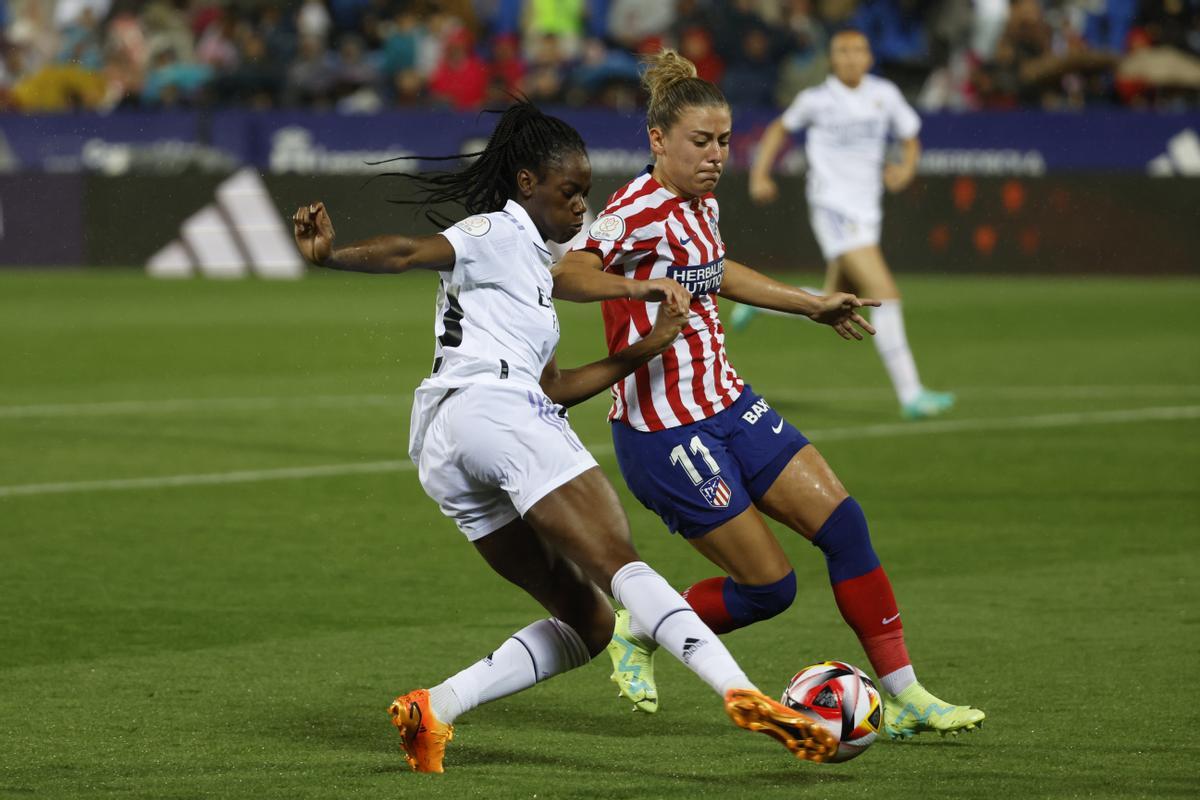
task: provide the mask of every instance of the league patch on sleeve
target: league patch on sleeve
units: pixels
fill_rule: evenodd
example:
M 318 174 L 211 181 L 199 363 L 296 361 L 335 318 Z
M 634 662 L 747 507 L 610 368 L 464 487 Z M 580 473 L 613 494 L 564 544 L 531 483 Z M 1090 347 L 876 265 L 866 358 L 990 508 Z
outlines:
M 588 234 L 590 238 L 600 241 L 607 241 L 614 242 L 624 237 L 626 228 L 624 219 L 614 214 L 605 214 L 596 219 L 589 228 Z
M 455 226 L 469 235 L 476 237 L 482 237 L 490 231 L 491 225 L 491 221 L 485 216 L 473 216 L 455 223 Z

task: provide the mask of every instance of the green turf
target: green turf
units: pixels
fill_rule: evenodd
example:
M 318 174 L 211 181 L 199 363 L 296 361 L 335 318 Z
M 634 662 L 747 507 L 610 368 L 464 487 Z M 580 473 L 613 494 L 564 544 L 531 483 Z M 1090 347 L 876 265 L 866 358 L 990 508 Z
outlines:
M 870 343 L 850 344 L 806 323 L 765 317 L 727 342 L 738 370 L 814 439 L 870 514 L 876 547 L 894 579 L 918 673 L 934 692 L 987 709 L 986 729 L 967 738 L 879 744 L 854 763 L 825 767 L 792 762 L 772 741 L 733 729 L 706 688 L 667 658 L 659 660 L 663 711 L 638 717 L 614 699 L 604 660 L 461 718 L 443 777 L 408 774 L 383 709 L 395 692 L 434 682 L 479 657 L 539 614 L 533 603 L 493 575 L 422 493 L 411 468 L 319 478 L 12 495 L 12 486 L 403 460 L 409 392 L 430 365 L 432 286 L 429 277 L 318 276 L 292 284 L 149 281 L 135 274 L 0 274 L 0 797 L 508 798 L 747 797 L 1195 797 L 1199 754 L 1194 688 L 1200 644 L 1200 494 L 1199 281 L 904 280 L 911 338 L 928 384 L 960 393 L 962 431 L 902 425 Z M 778 691 L 797 668 L 824 657 L 866 662 L 835 612 L 818 552 L 788 536 L 802 586 L 796 607 L 777 619 L 728 636 L 727 643 L 760 685 Z M 622 491 L 642 554 L 679 586 L 714 572 Z M 600 356 L 597 307 L 561 306 L 564 365 Z M 573 424 L 618 483 L 599 398 L 572 412 Z M 1190 418 L 1113 422 L 1090 414 L 1164 407 Z

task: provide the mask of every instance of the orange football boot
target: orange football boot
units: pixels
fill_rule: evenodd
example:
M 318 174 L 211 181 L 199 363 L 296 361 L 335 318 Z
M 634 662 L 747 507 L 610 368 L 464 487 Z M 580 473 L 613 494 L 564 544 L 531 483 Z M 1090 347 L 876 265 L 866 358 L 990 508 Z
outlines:
M 401 743 L 407 762 L 414 772 L 442 773 L 445 744 L 453 739 L 453 726 L 445 724 L 436 718 L 430 705 L 428 690 L 417 689 L 395 699 L 389 707 L 388 712 L 392 722 L 400 732 L 402 738 Z
M 777 740 L 799 759 L 820 762 L 826 761 L 836 753 L 838 746 L 837 738 L 819 723 L 753 689 L 732 689 L 725 694 L 725 710 L 735 724 L 744 729 L 763 733 Z

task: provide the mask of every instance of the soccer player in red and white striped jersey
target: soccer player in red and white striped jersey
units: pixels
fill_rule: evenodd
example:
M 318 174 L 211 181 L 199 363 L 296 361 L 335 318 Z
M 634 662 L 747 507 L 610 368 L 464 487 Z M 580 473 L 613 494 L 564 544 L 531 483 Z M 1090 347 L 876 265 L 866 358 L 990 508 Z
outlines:
M 879 302 L 841 293 L 820 297 L 771 279 L 727 257 L 719 229 L 719 208 L 713 192 L 726 160 L 732 124 L 731 110 L 717 86 L 696 77 L 694 65 L 671 50 L 652 57 L 644 80 L 650 96 L 646 125 L 655 164 L 616 193 L 580 243 L 554 267 L 555 297 L 576 301 L 602 301 L 608 347 L 613 354 L 640 341 L 649 332 L 657 304 L 629 297 L 617 276 L 639 281 L 672 278 L 691 294 L 689 321 L 671 346 L 613 387 L 612 429 L 619 466 L 633 494 L 726 574 L 698 582 L 683 595 L 714 632 L 727 632 L 782 613 L 796 597 L 796 577 L 784 549 L 761 517 L 764 513 L 806 537 L 825 554 L 832 588 L 841 614 L 857 635 L 884 688 L 886 733 L 898 739 L 925 731 L 945 732 L 976 728 L 985 716 L 977 709 L 944 703 L 922 687 L 910 662 L 892 586 L 873 549 L 864 512 L 809 441 L 739 377 L 726 358 L 716 296 L 808 317 L 831 326 L 847 340 L 875 332 L 858 311 Z M 613 679 L 638 709 L 655 711 L 659 702 L 652 675 L 653 637 L 622 613 L 609 652 L 614 664 Z
M 725 247 L 718 234 L 718 202 L 711 194 L 692 200 L 681 198 L 659 184 L 648 169 L 616 193 L 580 247 L 600 254 L 607 270 L 640 280 L 671 276 L 692 293 L 691 317 L 683 335 L 657 360 L 612 388 L 614 403 L 610 418 L 647 432 L 697 422 L 731 406 L 745 387 L 726 357 L 715 295 L 721 284 Z M 618 352 L 646 336 L 651 311 L 646 303 L 623 298 L 604 302 L 603 313 L 610 352 Z

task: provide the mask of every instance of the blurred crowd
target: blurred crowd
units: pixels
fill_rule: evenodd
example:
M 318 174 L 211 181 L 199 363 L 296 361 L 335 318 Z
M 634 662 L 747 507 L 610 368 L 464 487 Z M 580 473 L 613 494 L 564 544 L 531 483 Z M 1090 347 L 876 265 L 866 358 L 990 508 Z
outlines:
M 870 38 L 879 73 L 895 81 L 917 106 L 928 109 L 1076 108 L 1086 106 L 1194 108 L 1200 105 L 1200 0 L 279 0 L 0 0 L 0 109 L 30 112 L 182 107 L 331 108 L 350 114 L 413 106 L 473 109 L 501 104 L 517 92 L 541 104 L 633 108 L 639 103 L 638 54 L 675 46 L 697 65 L 700 75 L 719 84 L 734 107 L 778 107 L 827 75 L 827 38 L 841 28 L 856 27 Z

